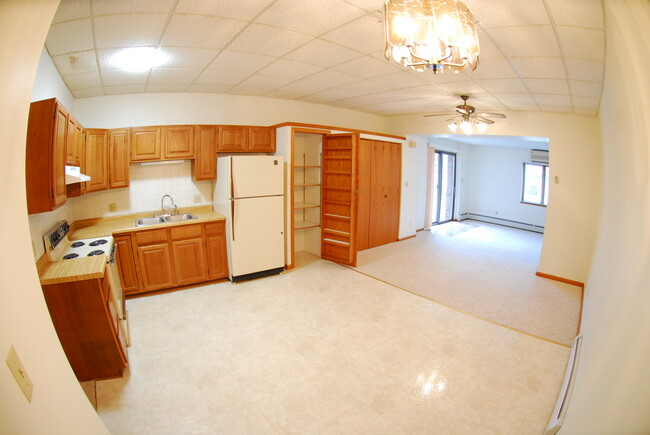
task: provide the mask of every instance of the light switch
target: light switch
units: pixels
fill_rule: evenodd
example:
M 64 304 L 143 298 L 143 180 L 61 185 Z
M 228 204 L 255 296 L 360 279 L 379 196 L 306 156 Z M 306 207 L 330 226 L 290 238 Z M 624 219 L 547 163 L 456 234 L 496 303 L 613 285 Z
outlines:
M 13 345 L 11 345 L 6 360 L 8 366 L 15 379 L 28 401 L 31 402 L 33 387 L 32 381 L 27 374 L 19 358 Z

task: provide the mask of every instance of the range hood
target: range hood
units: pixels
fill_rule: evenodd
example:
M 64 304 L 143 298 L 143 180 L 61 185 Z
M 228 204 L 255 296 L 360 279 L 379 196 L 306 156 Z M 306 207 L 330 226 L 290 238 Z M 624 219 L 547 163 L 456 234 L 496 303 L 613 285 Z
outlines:
M 66 185 L 81 182 L 90 181 L 91 178 L 88 176 L 80 173 L 80 167 L 76 166 L 71 166 L 65 165 L 65 171 Z

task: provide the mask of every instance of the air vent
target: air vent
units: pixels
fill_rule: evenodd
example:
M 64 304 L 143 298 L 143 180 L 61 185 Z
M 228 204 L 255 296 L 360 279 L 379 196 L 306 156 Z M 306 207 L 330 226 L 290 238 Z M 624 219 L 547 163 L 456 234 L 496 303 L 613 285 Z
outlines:
M 535 149 L 531 150 L 531 161 L 537 163 L 543 163 L 548 164 L 549 162 L 549 151 L 545 150 L 540 150 Z

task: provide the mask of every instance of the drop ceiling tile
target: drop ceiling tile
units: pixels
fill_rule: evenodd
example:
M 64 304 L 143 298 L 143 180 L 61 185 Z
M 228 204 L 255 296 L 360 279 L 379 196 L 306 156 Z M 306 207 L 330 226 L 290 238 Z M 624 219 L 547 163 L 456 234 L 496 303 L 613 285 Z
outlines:
M 569 80 L 569 84 L 571 88 L 571 91 L 574 96 L 580 96 L 596 98 L 600 98 L 602 91 L 602 84 L 600 83 L 584 81 L 574 80 Z
M 465 73 L 448 72 L 442 73 L 433 73 L 433 71 L 415 71 L 408 69 L 403 69 L 406 71 L 416 79 L 420 81 L 434 85 L 438 85 L 444 83 L 456 82 L 465 81 L 469 81 L 472 79 Z
M 501 57 L 496 58 L 490 58 L 486 59 L 480 58 L 476 71 L 467 71 L 466 73 L 469 77 L 480 80 L 483 79 L 513 79 L 518 78 L 516 72 L 505 58 Z
M 544 105 L 540 105 L 540 109 L 545 112 L 564 113 L 572 113 L 572 108 L 569 106 L 562 106 Z
M 295 81 L 285 86 L 279 88 L 275 91 L 286 92 L 299 96 L 298 98 L 332 88 L 332 85 L 319 82 L 308 81 L 307 79 L 300 79 L 302 80 Z
M 529 94 L 493 94 L 494 99 L 495 98 L 503 104 L 507 110 L 525 110 L 538 111 L 539 107 L 533 97 Z
M 216 49 L 181 47 L 163 47 L 159 48 L 169 56 L 169 60 L 165 65 L 165 67 L 172 68 L 194 68 L 203 69 L 207 67 L 220 52 L 220 51 Z
M 101 73 L 102 81 L 105 87 L 106 86 L 131 85 L 136 84 L 146 84 L 149 76 L 149 71 L 146 72 L 136 73 L 127 72 L 119 70 L 111 70 L 109 71 L 104 71 Z
M 510 59 L 516 69 L 521 77 L 526 78 L 564 79 L 566 79 L 566 76 L 563 62 L 561 57 L 520 57 Z
M 598 109 L 592 109 L 576 107 L 575 109 L 574 107 L 574 113 L 578 115 L 595 116 L 599 115 L 598 114 Z
M 65 54 L 65 55 L 52 56 L 52 59 L 57 69 L 61 75 L 65 75 L 85 72 L 89 72 L 98 70 L 95 51 L 92 50 L 88 51 Z
M 94 18 L 94 23 L 95 37 L 97 48 L 109 48 L 139 46 L 156 46 L 162 34 L 168 16 L 167 14 L 153 13 L 151 14 L 131 14 L 104 16 Z
M 200 84 L 220 85 L 227 86 L 233 86 L 246 79 L 249 75 L 248 73 L 214 70 L 206 70 L 196 79 L 195 83 Z
M 277 57 L 281 57 L 312 39 L 312 37 L 304 34 L 263 25 L 253 23 L 246 28 L 228 47 L 229 50 L 241 51 Z
M 549 25 L 550 21 L 546 9 L 542 0 L 513 1 L 509 0 L 494 0 L 489 2 L 474 1 L 470 6 L 475 19 L 485 28 L 522 26 L 535 25 Z
M 280 77 L 256 74 L 251 76 L 239 84 L 237 88 L 243 87 L 247 87 L 261 89 L 265 89 L 267 92 L 288 84 L 294 80 L 285 78 Z
M 568 82 L 566 80 L 558 79 L 525 79 L 524 81 L 530 92 L 534 94 L 539 94 L 546 93 L 551 94 L 566 95 L 570 94 Z
M 574 27 L 562 26 L 558 26 L 557 29 L 560 42 L 563 48 L 563 54 L 568 57 L 573 57 L 598 61 L 604 61 L 605 51 L 605 46 L 604 31 Z
M 392 73 L 400 71 L 393 65 L 384 60 L 383 61 L 369 56 L 364 56 L 359 58 L 355 59 L 333 67 L 332 69 L 341 72 L 361 78 L 370 78 Z
M 206 16 L 174 14 L 168 25 L 162 40 L 163 45 L 170 46 L 217 48 L 225 48 L 235 36 L 241 32 L 247 25 L 246 21 L 234 19 Z
M 263 88 L 258 88 L 241 86 L 237 86 L 226 92 L 229 94 L 239 95 L 256 96 L 262 96 L 270 92 L 270 90 Z
M 603 7 L 602 0 L 546 0 L 553 16 L 554 21 L 556 25 L 562 25 L 586 27 L 594 29 L 604 29 Z
M 291 100 L 295 100 L 301 98 L 305 96 L 305 94 L 300 92 L 293 92 L 281 90 L 275 90 L 265 95 L 265 97 L 271 98 Z
M 130 85 L 108 86 L 104 87 L 104 91 L 105 95 L 125 94 L 138 93 L 144 93 L 146 89 L 146 85 L 142 84 L 143 85 Z
M 504 56 L 499 49 L 490 38 L 486 31 L 479 26 L 476 30 L 478 30 L 479 46 L 480 50 L 479 59 L 479 65 L 484 59 L 499 58 L 503 58 Z
M 98 71 L 84 73 L 74 74 L 63 76 L 63 78 L 69 90 L 73 91 L 83 89 L 101 87 L 101 82 L 100 77 Z
M 149 83 L 160 83 L 173 84 L 171 83 L 189 84 L 193 82 L 202 71 L 203 70 L 197 69 L 175 68 L 153 68 L 149 78 Z
M 160 12 L 167 13 L 172 11 L 175 1 L 176 0 L 131 0 L 127 1 L 121 0 L 103 0 L 99 1 L 93 1 L 93 13 L 95 16 L 131 13 L 137 13 Z
M 375 17 L 370 15 L 366 15 L 362 17 L 324 34 L 321 38 L 328 41 L 334 42 L 352 49 L 368 54 L 380 51 L 383 53 L 385 43 L 384 36 L 384 25 Z
M 569 58 L 564 59 L 566 60 L 568 78 L 572 80 L 578 80 L 596 82 L 602 82 L 604 71 L 604 64 L 601 62 L 592 61 L 583 59 Z
M 90 19 L 78 20 L 55 24 L 51 26 L 45 42 L 48 52 L 51 56 L 68 53 L 85 51 L 94 49 L 92 35 L 91 23 Z
M 571 107 L 571 99 L 569 96 L 561 95 L 537 94 L 533 94 L 533 96 L 540 107 L 545 106 L 554 106 Z
M 337 101 L 337 104 L 345 104 L 353 107 L 370 105 L 388 102 L 397 101 L 402 101 L 408 99 L 403 96 L 397 95 L 390 93 L 383 94 L 374 94 L 362 96 L 354 97 Z
M 477 83 L 473 81 L 461 81 L 459 82 L 451 82 L 439 84 L 438 88 L 447 93 L 457 95 L 465 94 L 466 95 L 481 94 L 487 91 Z
M 283 59 L 279 59 L 258 72 L 261 74 L 279 77 L 284 77 L 294 79 L 299 79 L 323 70 L 321 67 L 310 65 L 300 62 Z
M 369 79 L 366 80 L 367 82 L 382 86 L 391 89 L 397 89 L 403 87 L 421 86 L 427 82 L 423 80 L 424 77 L 418 74 L 412 74 L 406 70 L 400 71 Z
M 485 79 L 480 81 L 481 86 L 491 93 L 505 93 L 509 94 L 520 93 L 528 93 L 528 90 L 520 79 Z
M 351 50 L 337 44 L 319 39 L 315 39 L 298 48 L 285 56 L 285 58 L 323 67 L 329 67 L 343 63 L 361 56 L 358 52 Z
M 104 91 L 102 87 L 95 87 L 97 88 L 79 89 L 81 90 L 71 91 L 71 92 L 75 98 L 86 98 L 100 96 L 104 95 Z
M 146 88 L 146 92 L 151 93 L 157 93 L 180 92 L 185 92 L 190 85 L 187 83 L 149 83 Z
M 346 0 L 346 2 L 365 11 L 366 13 L 375 14 L 383 14 L 384 9 L 383 2 L 375 0 Z
M 264 10 L 275 2 L 275 0 L 246 0 L 245 5 L 239 0 L 180 0 L 175 10 L 176 13 L 181 13 L 201 15 L 208 15 L 247 20 L 251 20 Z
M 327 32 L 330 30 L 364 15 L 363 11 L 340 0 L 303 0 L 299 1 L 291 0 L 279 0 L 256 18 L 255 22 L 287 29 L 306 34 L 317 36 Z
M 590 109 L 598 109 L 600 105 L 600 98 L 587 97 L 577 96 L 573 96 L 572 99 L 574 108 L 575 107 Z
M 530 26 L 510 27 L 489 29 L 488 32 L 495 43 L 507 57 L 521 57 L 528 56 L 555 57 L 560 57 L 560 51 L 556 37 L 551 25 L 547 26 Z
M 315 93 L 301 98 L 301 100 L 320 103 L 330 103 L 328 102 L 344 99 L 349 97 L 350 93 L 342 89 L 338 88 L 334 88 Z
M 347 74 L 332 70 L 323 70 L 307 77 L 302 80 L 316 84 L 328 87 L 328 88 L 335 87 L 359 81 L 359 78 Z
M 189 87 L 187 92 L 206 93 L 224 93 L 233 87 L 232 86 L 224 85 L 216 85 L 208 84 L 194 83 Z
M 256 54 L 224 50 L 217 57 L 208 67 L 208 69 L 215 69 L 227 71 L 236 71 L 253 73 L 268 65 L 276 59 L 275 57 L 267 56 Z
M 52 23 L 57 23 L 84 18 L 91 17 L 90 0 L 69 0 L 60 2 Z
M 474 106 L 478 112 L 501 112 L 507 110 L 507 107 L 500 101 L 492 95 L 488 94 L 478 94 L 473 96 L 469 99 L 469 103 Z M 460 99 L 455 100 L 460 104 Z
M 380 92 L 386 91 L 392 89 L 386 86 L 376 83 L 369 82 L 368 80 L 364 80 L 336 87 L 336 91 L 343 92 L 347 93 L 348 97 L 371 94 L 371 93 Z

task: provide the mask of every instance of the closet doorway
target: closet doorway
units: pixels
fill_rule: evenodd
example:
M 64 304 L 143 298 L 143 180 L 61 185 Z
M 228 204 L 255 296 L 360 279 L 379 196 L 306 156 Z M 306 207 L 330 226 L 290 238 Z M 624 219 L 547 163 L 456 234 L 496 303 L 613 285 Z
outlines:
M 456 184 L 456 154 L 454 153 L 430 149 L 429 161 L 430 193 L 428 204 L 429 213 L 427 215 L 431 226 L 451 221 L 454 215 Z

